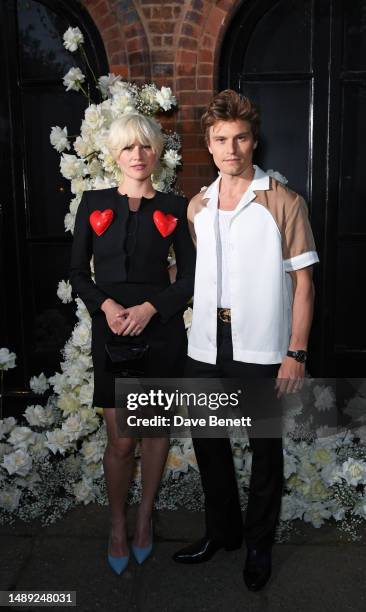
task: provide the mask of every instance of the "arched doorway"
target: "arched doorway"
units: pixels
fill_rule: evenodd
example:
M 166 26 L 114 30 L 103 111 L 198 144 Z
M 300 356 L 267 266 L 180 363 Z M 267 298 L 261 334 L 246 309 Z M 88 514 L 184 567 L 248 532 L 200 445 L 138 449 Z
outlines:
M 15 389 L 14 398 L 26 398 L 30 375 L 43 371 L 49 376 L 58 369 L 61 349 L 71 332 L 74 322 L 73 308 L 61 304 L 56 294 L 58 280 L 68 277 L 69 255 L 71 236 L 65 235 L 64 220 L 71 197 L 69 182 L 63 179 L 59 170 L 59 155 L 52 149 L 49 139 L 51 126 L 67 126 L 70 134 L 78 133 L 87 100 L 75 92 L 66 92 L 61 80 L 69 68 L 77 64 L 77 58 L 63 47 L 63 34 L 69 26 L 78 26 L 84 34 L 85 48 L 96 76 L 109 72 L 103 43 L 98 31 L 87 12 L 80 3 L 63 0 L 7 0 L 0 5 L 1 48 L 0 136 L 0 150 L 2 170 L 2 193 L 0 215 L 0 270 L 2 293 L 0 304 L 0 346 L 6 346 L 17 354 L 17 368 L 7 373 L 7 387 Z
M 243 2 L 233 19 L 223 43 L 220 71 L 220 89 L 230 87 L 253 98 L 261 106 L 263 119 L 263 137 L 256 161 L 263 167 L 277 169 L 289 179 L 289 186 L 298 191 L 307 199 L 321 264 L 315 267 L 316 309 L 311 339 L 311 354 L 310 367 L 313 375 L 363 377 L 366 371 L 366 327 L 364 323 L 364 305 L 360 298 L 360 287 L 366 284 L 365 256 L 366 252 L 366 188 L 363 178 L 366 154 L 363 144 L 366 128 L 364 108 L 366 96 L 366 5 L 364 0 L 283 0 L 277 1 L 257 0 Z

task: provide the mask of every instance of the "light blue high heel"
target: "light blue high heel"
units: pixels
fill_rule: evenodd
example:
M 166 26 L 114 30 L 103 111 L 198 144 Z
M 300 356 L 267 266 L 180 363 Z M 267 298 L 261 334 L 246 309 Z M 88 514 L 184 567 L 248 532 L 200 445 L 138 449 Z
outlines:
M 108 548 L 108 561 L 110 566 L 116 574 L 121 575 L 126 568 L 128 564 L 130 556 L 129 554 L 126 556 L 113 556 L 109 553 L 110 541 L 110 537 L 109 535 Z
M 153 546 L 153 538 L 152 521 L 150 521 L 150 532 L 151 540 L 149 544 L 145 547 L 139 547 L 133 544 L 131 546 L 133 554 L 137 562 L 137 563 L 141 565 L 148 557 L 151 554 Z

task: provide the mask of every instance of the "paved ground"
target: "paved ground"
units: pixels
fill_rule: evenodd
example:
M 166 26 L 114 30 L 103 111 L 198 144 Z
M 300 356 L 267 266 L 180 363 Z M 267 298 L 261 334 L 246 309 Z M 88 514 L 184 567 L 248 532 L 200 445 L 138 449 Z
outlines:
M 313 528 L 300 522 L 296 524 L 297 534 L 293 534 L 288 542 L 274 546 L 272 577 L 264 590 L 254 594 L 247 590 L 242 579 L 245 550 L 230 552 L 219 551 L 210 562 L 196 566 L 181 566 L 171 560 L 172 553 L 187 542 L 199 537 L 203 529 L 203 517 L 201 513 L 159 511 L 156 515 L 154 555 L 140 567 L 133 559 L 122 576 L 115 575 L 107 564 L 106 557 L 109 519 L 108 509 L 94 505 L 74 509 L 64 519 L 45 529 L 34 523 L 0 527 L 0 590 L 74 590 L 77 594 L 77 609 L 81 611 L 198 612 L 229 610 L 233 612 L 245 611 L 296 612 L 364 612 L 366 608 L 366 536 L 358 543 L 346 543 L 333 527 Z M 130 512 L 130 533 L 132 529 L 134 508 Z M 32 608 L 16 607 L 23 610 Z

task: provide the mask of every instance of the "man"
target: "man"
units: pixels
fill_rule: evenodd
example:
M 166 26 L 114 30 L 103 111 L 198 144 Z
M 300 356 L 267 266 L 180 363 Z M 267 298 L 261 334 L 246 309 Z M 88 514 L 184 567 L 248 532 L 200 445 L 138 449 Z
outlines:
M 302 197 L 269 176 L 252 163 L 253 153 L 257 146 L 260 121 L 258 111 L 250 100 L 231 90 L 225 90 L 214 97 L 202 119 L 207 146 L 220 175 L 211 185 L 193 198 L 188 206 L 188 218 L 192 235 L 197 247 L 196 273 L 192 324 L 189 336 L 187 377 L 218 378 L 277 378 L 278 395 L 298 389 L 304 376 L 306 353 L 313 312 L 314 290 L 312 278 L 312 264 L 319 262 L 308 218 L 307 207 Z M 249 436 L 253 459 L 246 521 L 243 527 L 230 442 L 227 438 L 193 439 L 205 496 L 206 534 L 202 539 L 175 553 L 174 560 L 183 563 L 197 563 L 207 561 L 221 548 L 232 550 L 240 547 L 244 536 L 248 547 L 243 579 L 250 590 L 259 590 L 267 582 L 271 571 L 271 552 L 281 504 L 283 480 L 283 453 L 281 436 L 263 438 Z

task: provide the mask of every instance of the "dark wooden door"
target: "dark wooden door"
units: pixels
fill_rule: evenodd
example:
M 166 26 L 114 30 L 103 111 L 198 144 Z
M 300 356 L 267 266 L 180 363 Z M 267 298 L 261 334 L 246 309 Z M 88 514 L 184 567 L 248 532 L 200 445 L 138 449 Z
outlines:
M 366 2 L 362 0 L 287 0 L 276 1 L 259 0 L 243 2 L 234 17 L 223 44 L 220 70 L 219 89 L 232 88 L 254 99 L 262 109 L 263 127 L 257 162 L 265 169 L 276 169 L 288 178 L 290 187 L 301 193 L 308 202 L 320 263 L 314 267 L 316 291 L 316 308 L 310 344 L 310 372 L 316 376 L 340 376 L 363 377 L 366 371 L 366 333 L 364 300 L 361 296 L 362 287 L 366 285 L 366 186 L 363 175 L 366 159 L 364 141 L 366 134 Z
M 71 333 L 74 323 L 74 309 L 72 305 L 62 305 L 56 294 L 58 282 L 68 277 L 69 257 L 71 235 L 65 234 L 64 221 L 72 197 L 69 182 L 62 178 L 59 169 L 60 155 L 50 146 L 49 135 L 52 126 L 67 126 L 70 134 L 78 133 L 87 100 L 75 92 L 66 92 L 61 80 L 69 68 L 79 63 L 80 58 L 64 50 L 62 35 L 69 26 L 78 26 L 84 34 L 86 49 L 96 75 L 108 73 L 108 66 L 105 51 L 97 29 L 80 3 L 63 0 L 3 0 L 0 4 L 1 52 L 0 73 L 2 86 L 0 92 L 0 151 L 2 188 L 0 214 L 0 275 L 1 279 L 0 320 L 0 346 L 4 346 L 17 353 L 17 367 L 6 374 L 6 387 L 14 392 L 7 395 L 15 399 L 27 398 L 30 377 L 43 371 L 49 376 L 59 369 L 60 351 Z

